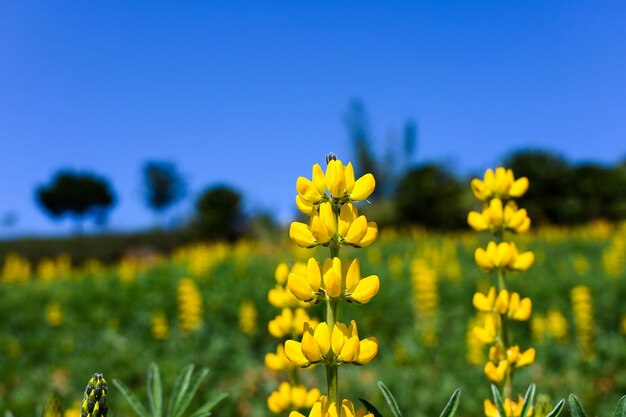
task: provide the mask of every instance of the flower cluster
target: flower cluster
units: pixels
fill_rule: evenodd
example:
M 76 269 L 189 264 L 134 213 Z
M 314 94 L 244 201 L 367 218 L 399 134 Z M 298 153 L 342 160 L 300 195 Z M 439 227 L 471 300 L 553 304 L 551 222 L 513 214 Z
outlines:
M 178 296 L 178 312 L 180 326 L 182 335 L 185 336 L 196 330 L 201 326 L 203 319 L 203 305 L 202 296 L 198 287 L 194 280 L 188 278 L 184 278 L 179 281 L 177 290 Z
M 268 353 L 265 357 L 265 363 L 266 367 L 276 372 L 286 372 L 290 380 L 281 382 L 277 390 L 271 393 L 267 400 L 268 407 L 273 413 L 280 414 L 287 410 L 309 408 L 317 401 L 321 394 L 317 387 L 309 390 L 303 385 L 299 383 L 298 370 L 287 358 L 282 341 L 288 338 L 298 337 L 308 328 L 317 326 L 318 320 L 309 316 L 305 308 L 312 304 L 300 301 L 286 288 L 289 274 L 306 270 L 306 265 L 300 262 L 296 262 L 290 267 L 285 263 L 279 264 L 275 271 L 276 286 L 268 292 L 268 301 L 275 307 L 281 309 L 281 313 L 268 323 L 268 331 L 274 337 L 281 340 L 276 349 L 276 353 Z
M 536 352 L 534 348 L 523 349 L 512 343 L 509 328 L 509 321 L 528 321 L 532 311 L 531 300 L 507 289 L 506 276 L 508 272 L 528 270 L 534 262 L 533 252 L 519 252 L 515 243 L 502 240 L 506 233 L 520 234 L 529 231 L 531 221 L 525 209 L 520 209 L 512 199 L 523 195 L 528 187 L 528 180 L 524 177 L 515 180 L 513 172 L 500 166 L 495 171 L 488 169 L 482 179 L 473 179 L 470 186 L 476 198 L 484 204 L 482 212 L 473 211 L 468 214 L 468 224 L 477 232 L 488 231 L 493 235 L 494 240 L 490 241 L 485 249 L 479 247 L 475 252 L 475 263 L 484 271 L 497 273 L 497 286 L 492 286 L 487 293 L 475 293 L 472 305 L 485 316 L 482 325 L 472 328 L 472 336 L 482 344 L 489 345 L 489 360 L 483 368 L 487 378 L 502 388 L 506 417 L 519 417 L 524 400 L 514 401 L 512 394 L 512 378 L 516 369 L 534 363 Z M 484 405 L 486 417 L 499 417 L 496 407 L 487 399 Z
M 350 400 L 340 400 L 337 373 L 338 367 L 344 364 L 364 365 L 371 361 L 379 351 L 376 337 L 360 338 L 356 322 L 352 321 L 347 325 L 338 321 L 339 305 L 341 301 L 366 305 L 378 292 L 381 283 L 376 275 L 362 276 L 360 264 L 356 259 L 347 261 L 338 258 L 342 245 L 358 248 L 369 246 L 378 236 L 377 225 L 358 212 L 355 202 L 366 200 L 375 189 L 375 180 L 371 174 L 366 174 L 356 180 L 352 164 L 345 165 L 332 154 L 327 159 L 327 167 L 325 173 L 319 164 L 313 165 L 312 178 L 299 177 L 296 184 L 296 205 L 302 212 L 311 217 L 308 223 L 292 222 L 289 233 L 291 238 L 299 247 L 310 248 L 320 245 L 330 248 L 330 256 L 321 262 L 311 257 L 304 268 L 292 269 L 288 276 L 287 287 L 299 302 L 317 304 L 326 303 L 326 320 L 319 323 L 305 322 L 301 338 L 287 341 L 284 346 L 284 354 L 293 365 L 304 368 L 316 364 L 324 365 L 327 376 L 327 395 L 321 397 L 311 408 L 308 417 L 350 417 L 370 415 L 364 410 L 356 410 Z M 299 412 L 293 411 L 289 417 L 303 417 Z

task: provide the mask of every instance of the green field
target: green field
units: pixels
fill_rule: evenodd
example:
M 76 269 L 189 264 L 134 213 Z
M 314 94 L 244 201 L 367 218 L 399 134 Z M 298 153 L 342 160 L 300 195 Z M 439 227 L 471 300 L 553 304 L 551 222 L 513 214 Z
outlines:
M 94 371 L 122 381 L 145 397 L 145 371 L 152 360 L 160 364 L 165 384 L 171 385 L 178 371 L 189 362 L 212 370 L 198 397 L 198 402 L 222 391 L 230 396 L 214 410 L 217 416 L 249 416 L 270 415 L 265 399 L 284 377 L 264 368 L 264 354 L 275 350 L 277 341 L 268 334 L 266 323 L 280 312 L 267 302 L 267 291 L 275 285 L 274 271 L 279 262 L 291 262 L 327 252 L 297 249 L 285 241 L 277 245 L 257 242 L 187 248 L 166 258 L 145 255 L 108 268 L 94 261 L 71 271 L 59 261 L 22 271 L 15 261 L 5 263 L 0 291 L 0 411 L 10 410 L 17 416 L 31 416 L 52 390 L 59 392 L 65 409 L 80 401 L 85 384 Z M 381 280 L 381 291 L 368 305 L 342 307 L 341 320 L 359 319 L 359 334 L 378 337 L 380 352 L 367 367 L 341 366 L 341 395 L 352 399 L 365 398 L 387 411 L 375 382 L 382 379 L 390 388 L 407 416 L 437 416 L 455 387 L 463 390 L 458 416 L 482 415 L 482 401 L 489 397 L 489 385 L 479 362 L 486 348 L 468 345 L 468 329 L 476 314 L 471 301 L 476 290 L 486 291 L 496 280 L 474 265 L 473 250 L 488 239 L 475 233 L 440 235 L 416 231 L 404 235 L 384 230 L 374 246 L 358 251 L 343 250 L 342 254 L 361 258 L 363 275 L 378 274 Z M 574 230 L 548 229 L 516 240 L 521 248 L 534 251 L 537 262 L 527 273 L 510 275 L 509 286 L 534 302 L 531 321 L 515 323 L 512 332 L 520 346 L 537 348 L 536 363 L 517 372 L 514 387 L 521 396 L 532 381 L 551 403 L 576 392 L 591 415 L 609 415 L 626 389 L 626 261 L 624 228 L 596 225 Z M 176 284 L 184 277 L 192 278 L 200 290 L 202 303 L 201 326 L 187 333 L 180 327 Z M 570 291 L 579 285 L 590 289 L 592 314 L 584 324 L 573 306 Z M 436 285 L 424 296 L 422 287 L 416 288 L 412 265 L 418 261 L 436 273 Z M 109 394 L 112 416 L 132 415 L 132 411 L 113 387 Z M 326 388 L 322 368 L 302 373 L 306 386 Z M 153 334 L 153 314 L 166 317 L 167 329 L 162 341 Z M 248 305 L 246 318 L 240 320 L 241 304 Z M 322 317 L 321 307 L 311 307 L 310 314 Z

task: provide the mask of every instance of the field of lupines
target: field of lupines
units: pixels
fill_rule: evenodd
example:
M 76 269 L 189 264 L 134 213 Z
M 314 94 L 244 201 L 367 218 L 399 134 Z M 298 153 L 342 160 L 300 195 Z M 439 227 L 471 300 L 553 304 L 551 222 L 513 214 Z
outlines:
M 502 169 L 472 184 L 478 202 L 469 218 L 468 232 L 440 235 L 422 230 L 377 230 L 373 220 L 357 215 L 374 186 L 374 179 L 367 175 L 355 180 L 352 167 L 330 158 L 326 172 L 316 165 L 311 179 L 298 179 L 297 207 L 311 218 L 310 224 L 293 223 L 289 234 L 276 241 L 186 246 L 168 256 L 129 257 L 111 268 L 93 260 L 75 267 L 67 257 L 45 260 L 34 266 L 16 255 L 5 258 L 1 274 L 0 410 L 10 410 L 15 416 L 34 415 L 39 407 L 48 415 L 80 416 L 85 383 L 95 371 L 123 383 L 146 400 L 145 376 L 153 361 L 158 364 L 166 393 L 180 370 L 189 363 L 212 369 L 192 402 L 197 406 L 221 392 L 229 395 L 212 413 L 226 416 L 287 415 L 293 410 L 316 417 L 339 411 L 342 416 L 361 415 L 359 398 L 365 398 L 386 416 L 392 414 L 376 382 L 381 381 L 390 389 L 405 415 L 425 416 L 438 415 L 456 388 L 463 390 L 457 416 L 498 416 L 498 404 L 492 401 L 491 382 L 497 385 L 506 417 L 520 417 L 523 395 L 531 382 L 537 386 L 533 416 L 545 417 L 561 398 L 575 392 L 591 415 L 611 415 L 626 386 L 626 226 L 600 223 L 574 229 L 547 228 L 528 231 L 527 213 L 512 202 L 527 186 Z M 135 411 L 109 382 L 108 401 L 111 415 L 132 415 Z

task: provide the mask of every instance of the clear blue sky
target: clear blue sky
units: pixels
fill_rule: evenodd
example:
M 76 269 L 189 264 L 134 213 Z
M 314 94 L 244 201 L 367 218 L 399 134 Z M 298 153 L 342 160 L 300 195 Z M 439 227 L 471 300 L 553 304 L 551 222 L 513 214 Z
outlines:
M 0 234 L 64 232 L 71 229 L 69 222 L 53 223 L 40 212 L 33 200 L 34 187 L 47 181 L 61 167 L 90 170 L 112 179 L 119 201 L 111 217 L 111 227 L 119 229 L 149 226 L 154 220 L 141 201 L 140 167 L 146 159 L 173 160 L 186 175 L 192 195 L 210 183 L 225 182 L 243 191 L 249 208 L 273 209 L 283 220 L 292 213 L 296 176 L 310 174 L 310 166 L 331 150 L 348 159 L 350 152 L 342 117 L 351 98 L 361 97 L 370 115 L 373 133 L 383 149 L 383 139 L 410 117 L 419 122 L 420 136 L 416 160 L 451 160 L 462 173 L 495 165 L 511 149 L 530 146 L 557 150 L 573 161 L 591 160 L 613 164 L 626 153 L 626 3 L 622 1 L 585 2 L 571 1 L 432 1 L 428 2 L 298 1 L 233 2 L 201 1 L 17 1 L 0 2 L 0 213 L 17 212 L 20 220 L 12 229 L 0 228 Z M 178 210 L 189 210 L 190 200 Z

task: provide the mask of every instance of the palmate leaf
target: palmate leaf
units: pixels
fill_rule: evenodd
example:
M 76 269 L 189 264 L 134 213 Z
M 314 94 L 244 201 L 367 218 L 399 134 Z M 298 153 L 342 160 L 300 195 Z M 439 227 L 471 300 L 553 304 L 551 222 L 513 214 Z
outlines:
M 460 388 L 457 388 L 452 395 L 449 400 L 444 409 L 440 415 L 440 417 L 453 417 L 457 409 L 459 404 L 461 391 Z
M 623 396 L 618 402 L 617 406 L 614 413 L 613 417 L 626 417 L 626 396 Z
M 500 415 L 501 416 L 506 416 L 506 414 L 502 398 L 498 389 L 495 385 L 492 384 L 491 387 L 493 398 L 497 408 Z
M 174 410 L 177 410 L 179 405 L 182 401 L 185 393 L 187 391 L 194 368 L 194 364 L 190 364 L 185 366 L 178 375 L 176 379 L 169 399 L 167 417 L 174 417 Z
M 564 399 L 561 399 L 553 409 L 548 413 L 546 417 L 558 417 L 558 416 L 564 407 L 565 401 Z
M 587 416 L 582 405 L 579 400 L 574 394 L 570 394 L 568 403 L 569 401 L 570 410 L 572 417 L 587 417 Z
M 153 417 L 162 417 L 162 387 L 159 368 L 156 363 L 152 362 L 149 366 L 147 376 L 148 393 L 149 401 Z
M 390 407 L 395 417 L 402 417 L 402 414 L 396 401 L 393 395 L 390 391 L 382 381 L 378 381 L 378 385 L 386 401 Z
M 205 378 L 209 372 L 208 368 L 202 368 L 199 373 L 195 380 L 191 385 L 187 384 L 184 392 L 180 402 L 176 405 L 173 411 L 173 415 L 168 417 L 181 417 L 186 409 L 188 407 L 196 393 L 201 383 Z
M 206 417 L 211 415 L 211 410 L 220 402 L 229 395 L 225 393 L 221 393 L 216 397 L 208 401 L 196 410 L 190 417 Z
M 130 390 L 120 381 L 116 379 L 113 379 L 113 385 L 119 390 L 122 395 L 130 405 L 136 414 L 140 417 L 151 417 L 145 408 L 138 400 Z
M 536 388 L 535 384 L 531 384 L 528 388 L 523 401 L 523 404 L 520 415 L 522 417 L 527 417 L 528 413 L 528 412 L 533 405 L 534 405 L 534 401 Z

